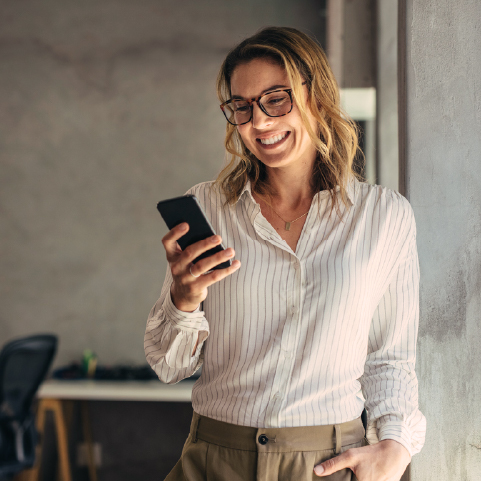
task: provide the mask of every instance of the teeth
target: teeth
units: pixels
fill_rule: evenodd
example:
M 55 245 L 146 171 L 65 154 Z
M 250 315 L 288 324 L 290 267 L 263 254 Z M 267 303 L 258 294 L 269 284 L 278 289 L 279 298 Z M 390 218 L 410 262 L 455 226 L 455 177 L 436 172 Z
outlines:
M 284 138 L 287 134 L 287 131 L 286 133 L 280 134 L 267 139 L 260 139 L 261 143 L 265 145 L 270 145 L 278 142 Z

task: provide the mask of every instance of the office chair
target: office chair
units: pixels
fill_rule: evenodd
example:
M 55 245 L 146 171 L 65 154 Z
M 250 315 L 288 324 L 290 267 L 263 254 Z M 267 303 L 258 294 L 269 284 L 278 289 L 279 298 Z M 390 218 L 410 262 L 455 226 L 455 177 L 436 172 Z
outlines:
M 0 479 L 10 479 L 16 474 L 25 469 L 33 466 L 35 457 L 35 447 L 37 443 L 37 433 L 35 427 L 35 417 L 32 411 L 32 404 L 34 396 L 39 386 L 45 377 L 56 352 L 57 342 L 57 337 L 53 335 L 35 335 L 14 340 L 7 343 L 0 353 Z

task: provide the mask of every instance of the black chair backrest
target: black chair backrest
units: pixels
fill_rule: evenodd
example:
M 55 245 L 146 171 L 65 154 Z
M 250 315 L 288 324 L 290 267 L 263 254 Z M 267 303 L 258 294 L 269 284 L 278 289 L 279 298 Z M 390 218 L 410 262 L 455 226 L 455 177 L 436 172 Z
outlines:
M 57 337 L 53 335 L 35 335 L 28 337 L 22 338 L 11 341 L 5 345 L 0 353 L 0 416 L 2 415 L 17 419 L 22 422 L 29 413 L 33 398 L 40 384 L 44 379 L 55 354 L 57 346 Z

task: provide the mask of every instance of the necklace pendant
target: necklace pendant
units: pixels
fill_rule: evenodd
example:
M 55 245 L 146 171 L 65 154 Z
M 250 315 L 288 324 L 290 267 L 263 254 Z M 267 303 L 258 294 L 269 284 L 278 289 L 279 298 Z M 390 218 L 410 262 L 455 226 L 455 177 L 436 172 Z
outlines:
M 285 222 L 285 229 L 286 231 L 290 231 L 291 222 Z

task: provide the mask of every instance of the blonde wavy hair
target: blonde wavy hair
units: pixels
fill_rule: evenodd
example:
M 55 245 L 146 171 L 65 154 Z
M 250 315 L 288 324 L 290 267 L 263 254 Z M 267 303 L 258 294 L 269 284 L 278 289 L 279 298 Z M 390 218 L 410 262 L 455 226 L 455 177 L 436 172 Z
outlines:
M 307 131 L 318 152 L 311 183 L 314 191 L 329 190 L 332 201 L 332 207 L 338 211 L 338 198 L 335 191 L 339 185 L 342 202 L 347 205 L 346 187 L 352 175 L 363 181 L 354 168 L 356 154 L 359 150 L 357 125 L 341 110 L 339 89 L 322 47 L 314 40 L 307 35 L 293 28 L 281 27 L 267 27 L 243 41 L 228 54 L 221 67 L 217 80 L 217 93 L 221 103 L 231 98 L 231 81 L 232 75 L 237 66 L 247 63 L 255 59 L 265 59 L 276 63 L 285 69 L 292 88 L 293 97 Z M 218 175 L 215 184 L 220 187 L 226 197 L 227 203 L 232 204 L 236 202 L 249 180 L 255 193 L 270 196 L 274 193 L 269 185 L 265 166 L 247 149 L 240 136 L 236 127 L 227 123 L 225 142 L 228 164 Z M 314 132 L 309 123 L 307 115 L 308 108 L 317 121 L 318 131 Z M 305 82 L 309 93 L 306 103 L 299 101 L 302 97 L 302 83 Z

